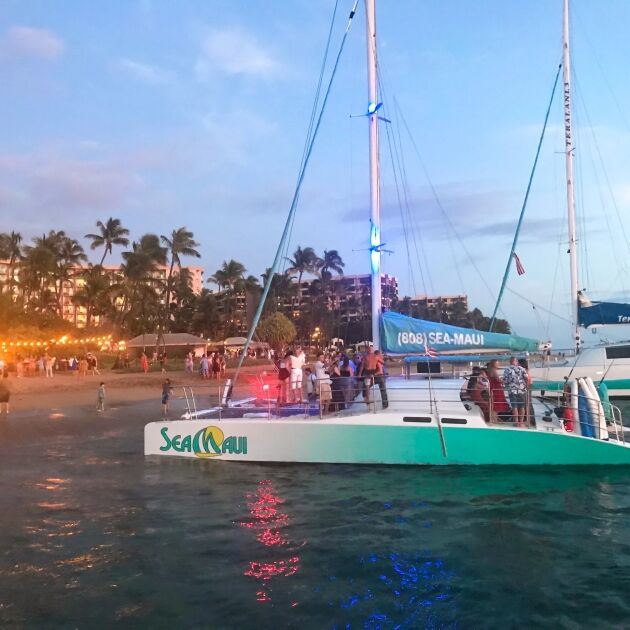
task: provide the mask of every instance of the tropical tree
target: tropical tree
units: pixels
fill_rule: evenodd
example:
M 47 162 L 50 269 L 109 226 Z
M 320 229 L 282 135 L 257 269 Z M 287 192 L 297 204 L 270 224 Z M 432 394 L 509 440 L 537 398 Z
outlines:
M 266 342 L 279 353 L 284 346 L 294 340 L 297 334 L 294 324 L 282 313 L 277 312 L 260 321 L 256 330 L 258 336 L 261 340 Z
M 292 300 L 295 294 L 297 287 L 293 281 L 293 277 L 288 270 L 283 273 L 275 273 L 273 277 L 264 308 L 263 314 L 268 315 L 282 309 L 287 302 Z M 265 286 L 271 272 L 271 268 L 269 268 L 262 274 L 263 284 Z
M 155 303 L 159 304 L 159 295 L 163 294 L 163 284 L 155 274 L 156 266 L 166 264 L 167 258 L 167 249 L 161 246 L 159 236 L 150 233 L 142 236 L 139 241 L 132 243 L 132 249 L 123 253 L 122 277 L 120 282 L 113 288 L 114 297 L 122 302 L 120 309 L 120 325 L 124 325 L 136 315 L 142 317 L 144 327 L 155 321 L 155 315 L 152 310 Z M 147 304 L 143 306 L 136 303 L 143 300 L 147 300 Z
M 123 227 L 120 220 L 111 217 L 104 223 L 100 220 L 95 224 L 99 229 L 100 233 L 85 234 L 85 238 L 91 239 L 90 249 L 95 250 L 100 247 L 104 247 L 103 255 L 99 264 L 102 266 L 107 255 L 112 253 L 114 245 L 126 247 L 129 245 L 129 240 L 127 237 L 129 234 L 129 230 Z
M 221 268 L 216 271 L 208 280 L 208 282 L 212 282 L 218 285 L 220 289 L 229 290 L 234 290 L 235 286 L 243 277 L 247 270 L 243 264 L 233 259 L 229 261 L 224 261 Z
M 194 234 L 185 227 L 180 227 L 179 229 L 173 230 L 170 237 L 162 235 L 161 240 L 170 254 L 170 263 L 165 286 L 164 306 L 165 320 L 162 325 L 165 330 L 168 324 L 166 320 L 170 310 L 171 295 L 173 288 L 172 283 L 174 266 L 181 270 L 181 257 L 186 256 L 200 258 L 201 254 L 195 249 L 200 246 L 194 239 Z
M 195 297 L 195 306 L 191 324 L 193 333 L 210 338 L 216 338 L 220 335 L 221 329 L 221 320 L 217 296 L 208 290 L 204 288 L 201 293 Z
M 293 255 L 293 259 L 287 258 L 290 266 L 287 270 L 290 273 L 298 273 L 298 296 L 297 303 L 298 309 L 301 304 L 301 282 L 304 273 L 317 273 L 318 263 L 319 259 L 313 248 L 309 247 L 302 248 L 301 246 L 298 246 Z
M 342 259 L 337 250 L 325 250 L 323 258 L 322 258 L 317 261 L 317 266 L 320 276 L 323 281 L 327 281 L 331 279 L 334 271 L 339 275 L 343 275 L 343 271 L 345 264 Z
M 7 281 L 6 285 L 8 294 L 12 296 L 15 283 L 15 268 L 16 264 L 20 259 L 22 254 L 21 249 L 22 238 L 21 234 L 14 231 L 0 234 L 0 259 L 8 261 L 7 270 Z
M 93 317 L 107 313 L 109 309 L 110 277 L 102 272 L 102 268 L 100 265 L 94 266 L 90 265 L 88 268 L 82 271 L 78 279 L 79 288 L 75 293 L 73 297 L 73 303 L 86 309 L 86 327 L 89 328 L 92 322 Z
M 242 291 L 244 276 L 247 270 L 243 264 L 231 258 L 229 261 L 224 261 L 221 267 L 207 280 L 218 285 L 222 293 L 220 300 L 223 312 L 224 334 L 228 336 L 235 332 L 238 327 L 236 320 L 237 302 L 238 293 Z

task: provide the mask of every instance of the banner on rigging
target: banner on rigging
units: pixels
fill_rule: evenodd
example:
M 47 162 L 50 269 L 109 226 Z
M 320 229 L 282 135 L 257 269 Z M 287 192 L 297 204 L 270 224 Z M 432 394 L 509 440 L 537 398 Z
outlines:
M 464 328 L 446 324 L 417 319 L 388 311 L 381 316 L 381 339 L 384 352 L 391 354 L 424 354 L 429 347 L 439 352 L 448 352 L 472 350 L 478 351 L 489 350 L 503 350 L 517 352 L 536 352 L 539 348 L 539 341 L 514 335 L 495 333 Z

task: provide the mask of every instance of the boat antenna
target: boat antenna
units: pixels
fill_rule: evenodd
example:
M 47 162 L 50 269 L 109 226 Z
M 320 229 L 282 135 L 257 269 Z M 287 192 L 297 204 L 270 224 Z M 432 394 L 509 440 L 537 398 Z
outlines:
M 572 125 L 571 80 L 569 21 L 569 0 L 564 0 L 563 21 L 563 56 L 562 60 L 563 74 L 563 93 L 564 115 L 565 151 L 567 194 L 568 232 L 568 251 L 570 263 L 570 281 L 572 330 L 574 337 L 574 347 L 577 356 L 581 346 L 581 335 L 578 316 L 578 271 L 577 250 L 576 217 L 573 164 L 575 147 L 573 142 Z
M 368 73 L 368 100 L 367 115 L 369 127 L 370 204 L 371 211 L 370 230 L 371 307 L 372 327 L 372 342 L 375 350 L 381 350 L 380 327 L 380 322 L 382 311 L 381 288 L 381 256 L 382 250 L 380 216 L 380 170 L 379 147 L 379 117 L 378 112 L 382 105 L 378 98 L 378 70 L 375 7 L 375 0 L 365 0 L 366 16 L 366 29 Z

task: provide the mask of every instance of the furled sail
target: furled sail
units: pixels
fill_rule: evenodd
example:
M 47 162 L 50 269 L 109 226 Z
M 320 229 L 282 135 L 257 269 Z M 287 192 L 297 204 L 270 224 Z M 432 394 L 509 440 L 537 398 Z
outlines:
M 489 350 L 503 350 L 515 352 L 536 352 L 540 346 L 539 341 L 514 335 L 487 332 L 413 318 L 392 312 L 385 312 L 381 318 L 381 339 L 384 352 L 391 354 L 422 354 L 434 352 L 447 352 L 470 351 L 483 352 Z
M 589 301 L 588 305 L 584 305 L 581 299 L 578 308 L 578 318 L 579 324 L 585 328 L 595 325 L 607 325 L 630 324 L 630 304 L 622 303 Z

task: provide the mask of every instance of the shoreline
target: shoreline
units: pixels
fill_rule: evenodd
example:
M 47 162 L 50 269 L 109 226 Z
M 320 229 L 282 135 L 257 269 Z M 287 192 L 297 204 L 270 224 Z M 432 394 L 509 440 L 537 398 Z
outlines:
M 97 389 L 101 381 L 105 383 L 106 393 L 106 407 L 112 406 L 116 407 L 155 400 L 156 410 L 160 411 L 161 387 L 164 379 L 169 377 L 173 386 L 173 399 L 183 397 L 182 387 L 191 387 L 196 397 L 210 401 L 218 399 L 226 380 L 202 380 L 197 373 L 187 373 L 183 371 L 151 372 L 117 373 L 107 370 L 102 370 L 100 375 L 89 375 L 81 377 L 68 373 L 56 373 L 52 379 L 38 376 L 17 378 L 14 374 L 10 374 L 8 385 L 11 392 L 9 417 L 16 413 L 62 409 L 96 407 Z M 271 371 L 274 366 L 249 366 L 241 371 L 241 377 L 234 392 L 234 397 L 246 396 L 251 389 L 246 376 L 257 375 L 264 371 Z M 226 378 L 232 378 L 235 370 L 230 368 L 226 374 Z

